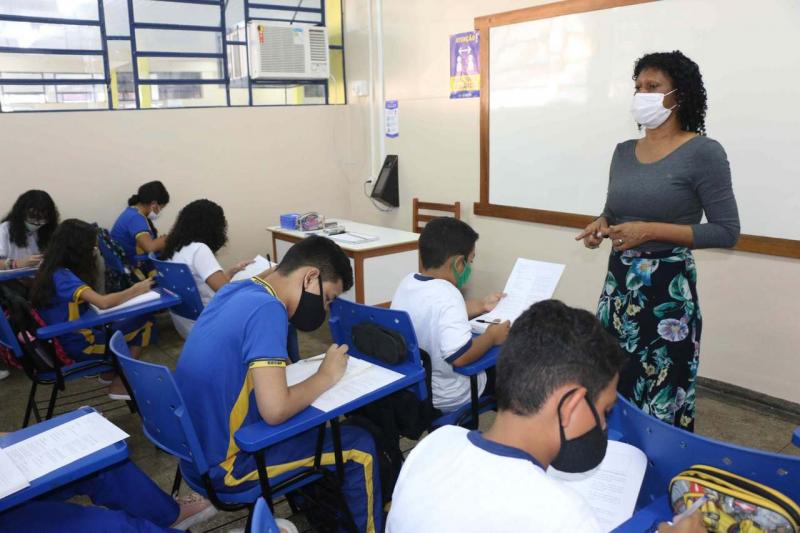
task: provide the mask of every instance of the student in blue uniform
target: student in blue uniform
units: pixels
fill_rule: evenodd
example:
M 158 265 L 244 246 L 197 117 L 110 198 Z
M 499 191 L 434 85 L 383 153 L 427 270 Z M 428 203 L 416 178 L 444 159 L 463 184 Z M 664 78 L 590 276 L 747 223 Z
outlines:
M 113 307 L 150 290 L 153 282 L 149 279 L 140 282 L 125 290 L 109 294 L 100 294 L 92 288 L 97 275 L 95 256 L 97 252 L 97 228 L 83 221 L 69 218 L 59 225 L 45 254 L 31 290 L 31 302 L 46 323 L 52 324 L 75 320 L 86 310 L 87 304 L 92 304 L 102 309 Z M 84 329 L 57 337 L 69 357 L 78 360 L 100 357 L 105 353 L 105 336 L 102 329 Z M 142 347 L 149 345 L 152 327 L 151 317 L 136 317 L 116 322 L 113 328 L 124 332 L 133 356 L 138 358 Z M 120 379 L 114 375 L 109 387 L 109 394 L 112 399 L 130 400 Z
M 139 267 L 134 256 L 163 251 L 166 241 L 166 235 L 159 236 L 153 223 L 169 202 L 169 193 L 161 181 L 151 181 L 140 186 L 137 193 L 130 197 L 128 201 L 128 206 L 118 217 L 110 232 L 111 236 L 125 251 L 126 261 L 130 266 Z M 149 265 L 145 265 L 145 269 L 140 268 L 140 273 L 150 271 Z
M 208 519 L 217 512 L 209 501 L 194 493 L 176 500 L 163 491 L 132 462 L 125 461 L 45 494 L 35 499 L 0 513 L 0 531 L 28 531 L 40 533 L 57 533 L 66 531 L 89 532 L 150 533 L 183 530 Z M 94 505 L 87 506 L 66 501 L 78 495 L 88 496 Z
M 41 260 L 41 254 L 48 244 L 53 233 L 59 222 L 59 213 L 53 200 L 47 192 L 39 190 L 29 190 L 18 197 L 10 211 L 0 224 L 0 269 L 8 269 L 29 267 L 38 265 Z
M 175 378 L 186 403 L 207 460 L 212 467 L 209 474 L 217 491 L 230 491 L 258 483 L 258 474 L 254 456 L 239 450 L 233 436 L 240 427 L 262 420 L 276 426 L 304 409 L 342 377 L 347 365 L 347 345 L 329 347 L 318 372 L 302 382 L 289 387 L 286 378 L 288 328 L 290 323 L 301 331 L 312 331 L 324 324 L 329 302 L 353 285 L 352 269 L 346 255 L 334 242 L 324 237 L 310 236 L 289 249 L 278 267 L 245 281 L 226 284 L 219 290 L 198 319 L 187 339 L 177 365 Z M 361 428 L 346 426 L 341 428 L 343 454 L 345 465 L 344 495 L 359 531 L 381 531 L 382 503 L 378 466 L 373 438 Z M 317 434 L 316 429 L 271 446 L 266 452 L 268 474 L 274 484 L 313 465 Z M 325 442 L 322 464 L 332 468 L 334 463 L 329 433 Z M 184 475 L 192 475 L 185 467 Z

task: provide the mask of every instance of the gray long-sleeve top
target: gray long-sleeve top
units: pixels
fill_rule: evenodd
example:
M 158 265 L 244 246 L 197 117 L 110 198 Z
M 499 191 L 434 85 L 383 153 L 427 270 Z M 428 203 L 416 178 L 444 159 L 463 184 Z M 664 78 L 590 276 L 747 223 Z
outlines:
M 725 151 L 718 142 L 702 135 L 691 139 L 660 160 L 647 164 L 639 162 L 635 154 L 636 139 L 618 144 L 612 157 L 606 203 L 603 214 L 611 224 L 639 221 L 692 225 L 694 248 L 731 247 L 736 244 L 740 231 L 738 210 L 732 187 L 730 168 Z M 647 252 L 668 250 L 675 247 L 674 243 L 649 241 L 636 249 Z M 707 218 L 707 223 L 700 224 L 704 210 Z

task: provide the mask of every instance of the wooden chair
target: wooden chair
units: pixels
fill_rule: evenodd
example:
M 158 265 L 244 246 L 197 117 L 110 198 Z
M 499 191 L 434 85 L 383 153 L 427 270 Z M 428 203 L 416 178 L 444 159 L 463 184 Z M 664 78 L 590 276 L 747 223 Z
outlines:
M 449 204 L 426 202 L 419 201 L 419 198 L 413 198 L 413 212 L 412 231 L 420 234 L 426 223 L 440 216 L 449 216 L 444 214 L 433 215 L 420 213 L 420 211 L 436 211 L 446 213 L 450 213 L 456 219 L 460 220 L 461 209 L 460 202 L 456 202 L 453 204 Z

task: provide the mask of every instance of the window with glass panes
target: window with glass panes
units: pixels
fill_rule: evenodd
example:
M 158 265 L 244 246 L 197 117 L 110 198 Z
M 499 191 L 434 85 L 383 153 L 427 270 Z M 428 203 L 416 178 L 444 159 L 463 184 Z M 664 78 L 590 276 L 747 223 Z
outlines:
M 0 0 L 0 112 L 118 109 L 146 109 L 219 106 L 344 104 L 346 96 L 341 0 Z M 252 81 L 248 70 L 247 24 L 254 19 L 270 24 L 302 26 L 324 26 L 328 29 L 330 74 L 327 80 Z

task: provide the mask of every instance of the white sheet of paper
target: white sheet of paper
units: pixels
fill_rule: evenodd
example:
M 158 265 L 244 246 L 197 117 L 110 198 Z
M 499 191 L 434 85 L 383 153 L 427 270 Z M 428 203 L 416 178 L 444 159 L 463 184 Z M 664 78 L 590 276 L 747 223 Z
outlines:
M 85 457 L 117 442 L 125 439 L 130 436 L 96 412 L 92 412 L 12 445 L 4 449 L 8 456 L 29 482 Z
M 630 518 L 633 514 L 647 466 L 647 458 L 641 450 L 628 444 L 616 441 L 609 441 L 606 455 L 600 466 L 587 474 L 568 474 L 550 468 L 546 471 L 548 475 L 563 481 L 584 497 L 592 508 L 599 523 L 604 531 L 611 531 Z
M 312 406 L 327 412 L 396 381 L 402 378 L 402 374 L 351 356 L 348 360 L 348 364 L 345 374 L 339 382 L 312 402 Z M 319 355 L 287 366 L 286 370 L 287 384 L 291 386 L 307 379 L 317 371 L 325 355 Z
M 101 315 L 142 304 L 159 299 L 161 297 L 160 293 L 153 290 L 151 290 L 143 294 L 137 296 L 119 305 L 106 309 L 101 309 L 92 304 L 91 307 L 96 313 Z
M 4 450 L 0 448 L 0 499 L 12 494 L 29 486 L 29 483 L 23 474 Z
M 276 265 L 276 263 L 272 263 L 264 257 L 258 254 L 253 260 L 253 263 L 249 265 L 243 270 L 233 276 L 232 281 L 239 281 L 249 279 L 263 272 Z
M 377 241 L 380 237 L 376 236 L 352 232 L 346 232 L 329 236 L 332 240 L 347 244 L 363 244 L 369 242 Z
M 518 257 L 503 291 L 506 295 L 493 311 L 477 317 L 471 321 L 472 330 L 477 333 L 482 333 L 489 325 L 476 320 L 481 320 L 489 322 L 510 320 L 512 322 L 534 303 L 551 298 L 564 271 L 565 265 L 520 258 Z

